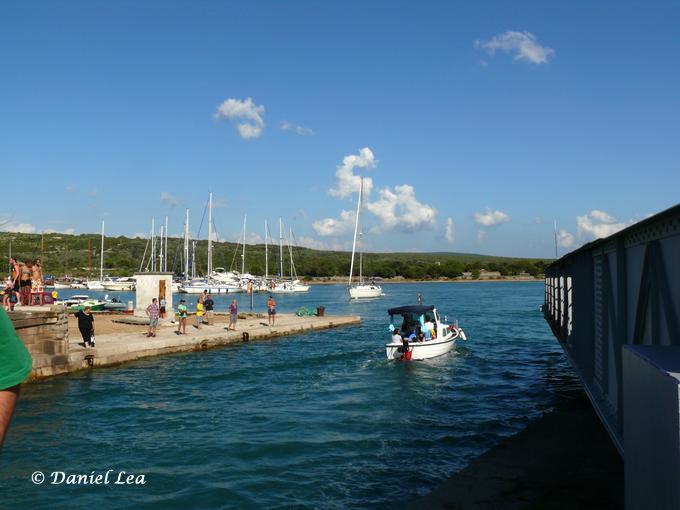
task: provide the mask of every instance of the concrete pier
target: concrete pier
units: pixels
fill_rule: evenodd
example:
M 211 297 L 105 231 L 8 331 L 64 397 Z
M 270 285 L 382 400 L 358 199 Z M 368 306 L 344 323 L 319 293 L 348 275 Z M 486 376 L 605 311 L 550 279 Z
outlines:
M 293 314 L 278 314 L 275 326 L 268 326 L 266 314 L 248 314 L 238 320 L 237 331 L 227 331 L 225 322 L 218 322 L 211 326 L 203 325 L 200 330 L 193 327 L 193 317 L 189 318 L 185 335 L 176 335 L 176 325 L 168 324 L 158 328 L 156 337 L 147 338 L 145 326 L 124 326 L 121 332 L 102 334 L 96 333 L 96 348 L 84 348 L 77 330 L 70 335 L 66 332 L 67 345 L 63 352 L 51 354 L 43 352 L 32 352 L 33 368 L 30 379 L 33 380 L 95 367 L 108 366 L 147 357 L 180 352 L 186 352 L 209 349 L 224 345 L 271 339 L 318 330 L 359 324 L 362 319 L 358 316 L 349 316 L 299 317 Z M 19 325 L 27 321 L 22 312 L 16 312 L 11 315 L 12 320 Z M 23 340 L 22 330 L 18 329 L 18 333 Z M 95 331 L 99 327 L 95 318 Z M 62 322 L 65 329 L 68 323 Z M 248 339 L 244 338 L 246 332 Z

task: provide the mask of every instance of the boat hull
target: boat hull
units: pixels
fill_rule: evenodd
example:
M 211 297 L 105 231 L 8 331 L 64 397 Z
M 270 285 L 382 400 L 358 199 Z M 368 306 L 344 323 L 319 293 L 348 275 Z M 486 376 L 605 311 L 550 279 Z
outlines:
M 243 292 L 242 288 L 234 286 L 211 285 L 201 286 L 180 286 L 178 290 L 180 293 L 191 294 L 201 294 L 207 291 L 211 294 L 230 294 Z
M 349 288 L 350 299 L 367 299 L 380 297 L 384 295 L 381 287 L 376 285 L 358 285 Z
M 430 340 L 423 342 L 409 341 L 409 346 L 411 350 L 413 360 L 422 360 L 437 357 L 445 354 L 454 349 L 456 341 L 459 336 L 457 332 L 450 334 L 442 339 Z M 402 354 L 399 350 L 403 344 L 391 342 L 385 345 L 387 357 L 390 360 L 401 359 Z

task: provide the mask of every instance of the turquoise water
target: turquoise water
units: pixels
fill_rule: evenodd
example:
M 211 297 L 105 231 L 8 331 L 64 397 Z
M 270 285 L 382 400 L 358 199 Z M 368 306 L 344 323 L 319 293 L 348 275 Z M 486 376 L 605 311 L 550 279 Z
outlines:
M 438 284 L 387 285 L 385 299 L 349 304 L 342 286 L 314 286 L 309 294 L 278 297 L 281 312 L 324 304 L 329 314 L 361 314 L 362 325 L 187 354 L 171 355 L 47 380 L 25 386 L 0 462 L 0 508 L 142 508 L 165 509 L 204 508 L 388 508 L 432 489 L 436 484 L 575 391 L 576 381 L 539 311 L 544 291 L 541 283 L 494 283 Z M 408 363 L 386 362 L 383 345 L 387 338 L 387 306 L 413 303 L 419 291 L 449 319 L 457 318 L 470 338 L 453 352 L 432 360 Z M 104 473 L 107 469 L 145 475 L 145 486 L 98 486 L 34 485 L 30 480 L 31 472 Z M 265 296 L 256 296 L 255 308 L 262 310 Z M 242 310 L 248 309 L 248 296 L 240 296 Z M 217 308 L 226 309 L 227 297 L 220 297 Z

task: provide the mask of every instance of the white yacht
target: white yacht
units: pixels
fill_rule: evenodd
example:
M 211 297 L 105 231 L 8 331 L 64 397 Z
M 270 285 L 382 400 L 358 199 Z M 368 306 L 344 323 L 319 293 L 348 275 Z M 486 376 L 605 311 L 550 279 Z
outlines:
M 105 290 L 112 291 L 131 291 L 135 290 L 135 279 L 130 277 L 126 277 L 114 278 L 107 277 L 102 281 L 102 285 Z

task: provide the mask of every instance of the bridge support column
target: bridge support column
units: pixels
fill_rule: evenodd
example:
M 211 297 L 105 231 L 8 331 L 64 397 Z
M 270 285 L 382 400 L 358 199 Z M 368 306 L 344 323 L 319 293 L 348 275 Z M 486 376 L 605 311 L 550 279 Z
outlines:
M 680 508 L 680 346 L 658 346 L 624 345 L 622 358 L 623 370 L 623 429 L 625 456 L 624 460 L 625 482 L 625 510 L 651 509 L 660 510 L 675 510 Z

